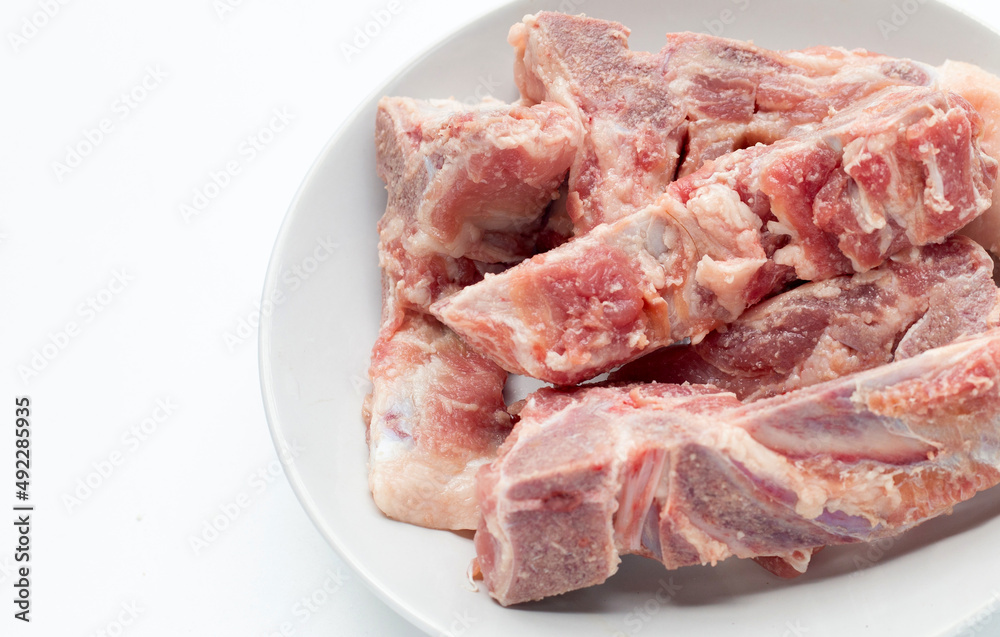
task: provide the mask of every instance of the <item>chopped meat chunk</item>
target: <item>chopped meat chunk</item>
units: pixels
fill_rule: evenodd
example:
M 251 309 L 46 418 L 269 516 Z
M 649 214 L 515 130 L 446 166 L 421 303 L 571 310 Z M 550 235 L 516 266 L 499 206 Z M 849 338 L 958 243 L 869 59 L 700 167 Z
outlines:
M 649 354 L 610 374 L 610 382 L 710 383 L 747 401 L 768 397 L 902 359 L 1000 325 L 1000 292 L 993 281 L 993 263 L 988 254 L 970 239 L 955 236 L 940 244 L 905 250 L 872 271 L 806 284 L 757 304 L 732 323 L 717 330 L 696 345 L 674 345 Z
M 657 197 L 674 178 L 686 127 L 683 105 L 660 78 L 661 56 L 627 49 L 628 29 L 621 24 L 579 16 L 542 12 L 512 27 L 508 40 L 516 50 L 515 77 L 523 97 L 534 102 L 553 101 L 568 107 L 586 132 L 569 175 L 568 212 L 579 230 L 587 230 L 607 220 L 636 211 Z
M 952 91 L 964 97 L 977 111 L 984 121 L 981 143 L 982 149 L 993 159 L 1000 161 L 1000 78 L 976 66 L 961 62 L 947 61 L 939 70 L 939 80 L 937 85 L 942 89 Z M 962 232 L 977 241 L 996 256 L 1000 256 L 1000 189 L 994 189 L 992 207 L 964 228 Z
M 661 561 L 667 568 L 716 563 L 727 558 L 777 557 L 793 564 L 807 558 L 814 547 L 868 541 L 894 536 L 938 515 L 1000 480 L 1000 331 L 994 329 L 978 337 L 927 351 L 914 357 L 779 396 L 742 405 L 735 396 L 710 386 L 653 384 L 560 391 L 546 388 L 530 396 L 496 461 L 481 470 L 478 479 L 482 516 L 475 538 L 477 560 L 491 595 L 506 606 L 601 583 L 616 571 L 620 554 L 635 553 Z
M 477 467 L 491 460 L 511 425 L 502 397 L 507 372 L 471 350 L 449 329 L 424 312 L 431 302 L 478 280 L 491 265 L 515 262 L 533 253 L 542 233 L 553 236 L 560 224 L 546 222 L 546 211 L 558 195 L 578 143 L 579 127 L 564 108 L 551 102 L 528 107 L 489 100 L 472 107 L 453 101 L 422 101 L 403 98 L 381 99 L 376 122 L 377 168 L 388 189 L 388 208 L 379 223 L 379 252 L 383 275 L 382 325 L 369 372 L 374 389 L 366 402 L 369 446 L 369 482 L 376 504 L 390 517 L 420 525 L 448 529 L 473 529 L 478 515 L 473 480 Z
M 472 107 L 450 100 L 423 101 L 406 98 L 382 98 L 376 118 L 377 169 L 388 190 L 387 210 L 379 223 L 381 265 L 403 306 L 425 310 L 433 301 L 481 278 L 481 263 L 514 263 L 532 254 L 548 205 L 556 198 L 575 153 L 580 128 L 565 108 L 549 102 L 529 107 L 488 100 Z
M 931 86 L 936 75 L 932 68 L 911 60 L 887 57 L 863 50 L 849 51 L 841 48 L 819 47 L 796 51 L 771 51 L 746 42 L 693 33 L 669 33 L 664 50 L 664 78 L 673 93 L 680 96 L 687 110 L 689 139 L 680 175 L 686 175 L 701 167 L 705 162 L 727 153 L 759 143 L 771 143 L 788 136 L 795 126 L 814 124 L 885 88 L 898 85 Z
M 717 327 L 730 321 L 792 279 L 821 280 L 846 273 L 867 271 L 902 249 L 940 242 L 989 207 L 998 164 L 977 147 L 981 121 L 965 100 L 953 94 L 929 89 L 895 87 L 881 92 L 814 127 L 768 146 L 760 145 L 723 156 L 673 184 L 654 204 L 466 288 L 431 307 L 442 321 L 509 371 L 560 384 L 575 384 L 655 349 L 690 337 L 696 343 Z
M 453 332 L 428 315 L 407 311 L 397 329 L 384 332 L 374 347 L 370 375 L 374 387 L 365 407 L 369 412 L 369 485 L 376 503 L 389 517 L 427 527 L 449 529 L 474 529 L 479 515 L 473 482 L 478 469 L 495 457 L 497 449 L 512 426 L 502 398 L 506 373 L 490 361 L 470 350 Z
M 899 85 L 930 86 L 936 76 L 933 69 L 914 61 L 821 46 L 803 51 L 774 52 L 743 42 L 694 33 L 669 34 L 664 49 L 654 53 L 629 50 L 627 40 L 630 31 L 620 23 L 542 11 L 513 26 L 508 37 L 516 52 L 515 77 L 523 98 L 537 102 L 548 100 L 563 104 L 575 115 L 586 133 L 569 176 L 569 211 L 579 234 L 637 211 L 660 196 L 678 172 L 683 176 L 701 167 L 704 162 L 758 142 L 771 143 L 787 136 L 794 126 L 813 124 L 886 87 Z

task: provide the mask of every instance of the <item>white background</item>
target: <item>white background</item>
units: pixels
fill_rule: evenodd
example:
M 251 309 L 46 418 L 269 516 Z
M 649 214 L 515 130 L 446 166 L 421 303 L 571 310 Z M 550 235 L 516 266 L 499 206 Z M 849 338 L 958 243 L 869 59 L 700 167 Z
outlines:
M 0 634 L 65 635 L 419 635 L 365 588 L 313 528 L 281 473 L 267 430 L 259 390 L 255 328 L 263 277 L 277 230 L 300 182 L 325 144 L 356 106 L 407 62 L 447 34 L 501 4 L 503 0 L 459 1 L 186 0 L 153 4 L 121 0 L 6 0 L 0 12 L 0 283 L 2 378 L 0 434 Z M 13 433 L 15 397 L 25 394 L 32 402 L 31 624 L 14 621 Z M 1000 30 L 1000 10 L 992 0 L 956 0 L 952 3 Z M 377 17 L 392 16 L 374 37 L 354 43 L 358 30 Z

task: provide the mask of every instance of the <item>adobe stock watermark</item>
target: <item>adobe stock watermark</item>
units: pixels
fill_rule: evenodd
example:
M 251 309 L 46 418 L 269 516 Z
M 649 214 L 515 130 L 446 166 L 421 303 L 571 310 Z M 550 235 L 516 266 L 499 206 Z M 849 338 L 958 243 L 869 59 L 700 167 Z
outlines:
M 716 18 L 703 21 L 703 24 L 708 32 L 717 37 L 722 35 L 725 31 L 727 27 L 736 23 L 739 15 L 747 10 L 751 4 L 751 0 L 728 0 L 735 9 L 722 9 Z
M 854 570 L 851 574 L 852 578 L 858 576 L 868 569 L 876 564 L 884 558 L 896 544 L 897 540 L 896 536 L 889 536 L 868 542 L 865 546 L 865 550 L 863 555 L 854 555 L 852 561 L 854 566 Z
M 252 309 L 237 319 L 234 327 L 223 332 L 222 338 L 229 352 L 233 353 L 248 340 L 254 340 L 262 318 L 269 317 L 274 311 L 288 300 L 290 294 L 294 293 L 326 263 L 341 246 L 328 235 L 316 240 L 314 250 L 299 262 L 288 267 L 283 264 L 279 269 L 280 286 L 271 291 L 269 296 L 254 304 Z
M 321 584 L 305 595 L 299 598 L 292 606 L 290 611 L 292 619 L 284 621 L 277 628 L 266 633 L 266 637 L 291 637 L 297 634 L 297 628 L 307 623 L 312 617 L 328 604 L 333 595 L 337 593 L 350 578 L 339 566 L 336 570 L 332 568 L 327 568 L 324 574 L 325 578 Z
M 477 83 L 472 93 L 459 101 L 468 106 L 474 106 L 480 103 L 488 97 L 494 97 L 498 91 L 503 87 L 503 82 L 494 80 L 493 76 L 490 74 L 485 77 L 481 76 L 477 77 Z
M 579 8 L 586 4 L 587 0 L 563 0 L 556 9 L 557 12 L 571 14 L 577 13 Z
M 654 594 L 642 604 L 636 605 L 623 619 L 625 630 L 615 633 L 614 637 L 633 637 L 639 634 L 653 619 L 677 594 L 684 587 L 675 583 L 672 577 L 667 580 L 662 579 L 658 580 L 658 587 Z
M 888 41 L 893 34 L 899 31 L 908 24 L 911 18 L 918 13 L 922 5 L 926 4 L 929 0 L 904 0 L 893 4 L 891 13 L 883 19 L 879 19 L 876 23 L 884 40 Z
M 885 536 L 870 541 L 857 547 L 859 549 L 863 548 L 863 553 L 854 555 L 852 559 L 854 569 L 850 577 L 857 577 L 882 560 L 889 554 L 900 540 L 901 536 Z M 955 495 L 950 484 L 944 481 L 930 481 L 929 484 L 916 482 L 911 485 L 915 492 L 914 502 L 930 502 L 955 501 Z M 975 486 L 977 491 L 987 488 L 991 485 L 984 476 L 977 476 Z M 917 506 L 917 511 L 908 515 L 912 517 L 921 517 L 927 515 L 921 506 Z
M 467 610 L 457 611 L 452 614 L 452 618 L 447 631 L 439 633 L 439 637 L 461 637 L 467 633 L 473 626 L 479 623 L 481 619 Z
M 401 0 L 390 0 L 384 7 L 370 12 L 370 19 L 363 24 L 354 27 L 353 35 L 340 43 L 340 49 L 344 56 L 346 61 L 350 62 L 383 33 L 393 20 L 397 16 L 403 11 L 404 5 Z
M 159 64 L 150 64 L 145 67 L 143 76 L 134 84 L 122 92 L 115 98 L 110 107 L 110 112 L 99 118 L 94 125 L 85 127 L 74 142 L 67 144 L 61 160 L 53 161 L 51 167 L 57 182 L 61 183 L 70 175 L 82 166 L 86 159 L 94 154 L 116 130 L 116 126 L 129 118 L 163 83 L 169 77 Z
M 981 634 L 994 635 L 998 632 L 996 626 L 991 626 L 1000 611 L 1000 594 L 996 590 L 992 590 L 991 598 L 986 604 L 970 617 L 961 622 L 954 637 L 974 637 Z
M 61 500 L 68 513 L 71 513 L 94 495 L 129 458 L 133 457 L 151 436 L 174 414 L 178 407 L 177 403 L 170 397 L 156 399 L 155 404 L 149 415 L 138 422 L 130 425 L 121 435 L 117 446 L 104 457 L 92 463 L 86 473 L 78 478 L 71 489 L 63 493 Z
M 28 15 L 22 17 L 17 27 L 8 33 L 8 40 L 14 53 L 18 54 L 24 46 L 40 34 L 62 11 L 63 7 L 69 4 L 71 0 L 37 0 L 38 9 L 34 10 Z
M 781 637 L 804 637 L 809 632 L 808 628 L 804 626 L 800 620 L 796 620 L 793 622 L 786 622 L 784 628 L 786 629 L 781 633 Z
M 212 6 L 219 20 L 223 21 L 238 8 L 244 5 L 244 0 L 213 0 Z
M 240 141 L 232 157 L 220 163 L 219 168 L 211 171 L 194 190 L 190 199 L 179 204 L 179 212 L 185 223 L 189 223 L 208 209 L 211 203 L 230 187 L 236 177 L 242 174 L 245 168 L 256 160 L 297 117 L 286 107 L 277 107 L 272 109 L 266 122 Z
M 135 601 L 121 603 L 112 620 L 111 620 L 101 628 L 91 633 L 89 637 L 119 637 L 129 631 L 128 630 L 145 610 Z
M 246 488 L 241 490 L 235 495 L 218 506 L 216 510 L 202 521 L 201 527 L 197 533 L 189 535 L 188 543 L 196 557 L 217 541 L 265 492 L 281 478 L 283 473 L 281 460 L 275 459 L 251 473 L 246 480 Z M 301 454 L 303 447 L 293 440 L 289 447 L 281 448 L 280 457 L 286 463 L 290 463 Z
M 357 397 L 359 398 L 363 398 L 370 394 L 373 388 L 372 383 L 368 376 L 367 371 L 360 373 L 353 373 L 349 374 L 349 381 L 353 388 Z
M 76 306 L 77 319 L 66 321 L 53 332 L 47 332 L 47 342 L 32 351 L 27 362 L 19 364 L 16 369 L 25 385 L 29 386 L 29 381 L 37 377 L 65 351 L 73 341 L 83 335 L 86 327 L 94 322 L 135 279 L 125 268 L 115 268 L 112 272 L 108 282 L 95 293 L 89 295 Z

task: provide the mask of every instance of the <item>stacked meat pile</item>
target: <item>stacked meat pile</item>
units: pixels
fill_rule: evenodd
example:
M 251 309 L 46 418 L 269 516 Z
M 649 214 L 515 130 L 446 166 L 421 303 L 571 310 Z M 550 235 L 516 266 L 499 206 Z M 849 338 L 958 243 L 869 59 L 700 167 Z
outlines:
M 475 547 L 489 592 L 505 606 L 600 583 L 615 572 L 621 554 L 639 553 L 673 567 L 753 557 L 775 572 L 802 573 L 816 548 L 900 534 L 1000 481 L 1000 301 L 989 250 L 1000 249 L 1000 205 L 993 205 L 1000 146 L 1000 81 L 975 67 L 952 62 L 937 68 L 860 51 L 825 48 L 780 52 L 706 35 L 671 34 L 659 53 L 629 51 L 624 25 L 585 17 L 542 12 L 511 28 L 519 103 L 382 99 L 376 124 L 378 173 L 388 186 L 388 206 L 379 226 L 384 307 L 370 372 L 374 390 L 368 400 L 370 486 L 377 505 L 392 518 L 438 529 L 476 529 Z M 553 383 L 508 409 L 503 393 L 509 371 Z M 608 381 L 581 385 L 608 371 Z

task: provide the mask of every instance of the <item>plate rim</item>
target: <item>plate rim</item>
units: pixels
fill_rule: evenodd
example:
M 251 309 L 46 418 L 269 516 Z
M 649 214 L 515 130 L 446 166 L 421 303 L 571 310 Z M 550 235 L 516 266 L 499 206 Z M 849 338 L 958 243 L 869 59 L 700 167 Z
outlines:
M 272 342 L 274 312 L 262 315 L 258 329 L 257 348 L 258 377 L 266 422 L 271 440 L 285 475 L 297 499 L 315 528 L 372 593 L 416 628 L 429 635 L 435 634 L 438 630 L 425 615 L 393 595 L 378 582 L 370 570 L 329 528 L 319 514 L 319 505 L 309 492 L 293 458 L 284 452 L 285 444 L 279 428 L 275 391 Z M 440 49 L 461 38 L 480 24 L 521 4 L 529 12 L 536 0 L 509 0 L 490 10 L 471 18 L 444 36 L 424 48 L 406 62 L 397 66 L 374 88 L 359 101 L 317 154 L 302 178 L 286 209 L 270 251 L 263 281 L 260 302 L 265 303 L 277 288 L 281 250 L 289 241 L 291 228 L 295 223 L 295 213 L 329 155 L 358 123 L 369 107 L 376 104 L 388 86 L 400 80 Z M 1000 38 L 1000 25 L 994 26 L 979 19 L 964 7 L 956 6 L 945 0 L 921 0 L 953 13 Z M 957 618 L 941 632 L 937 637 L 955 636 L 977 612 Z M 805 0 L 816 4 L 821 0 Z
M 269 434 L 283 471 L 297 499 L 315 528 L 353 571 L 358 574 L 368 589 L 400 615 L 426 634 L 433 634 L 437 629 L 420 613 L 392 595 L 379 584 L 370 571 L 339 538 L 332 534 L 318 514 L 319 508 L 295 466 L 295 461 L 282 452 L 284 444 L 279 428 L 275 394 L 271 339 L 273 328 L 274 312 L 261 317 L 258 329 L 257 352 L 258 372 L 262 401 Z M 426 59 L 479 24 L 509 10 L 512 6 L 527 3 L 532 0 L 510 0 L 491 10 L 471 19 L 422 50 L 415 56 L 392 71 L 354 107 L 342 124 L 338 127 L 313 160 L 298 186 L 286 210 L 268 258 L 260 299 L 261 303 L 267 302 L 271 294 L 277 287 L 281 249 L 288 241 L 291 228 L 294 224 L 294 213 L 329 154 L 358 122 L 367 109 L 383 95 L 387 87 L 419 65 Z

